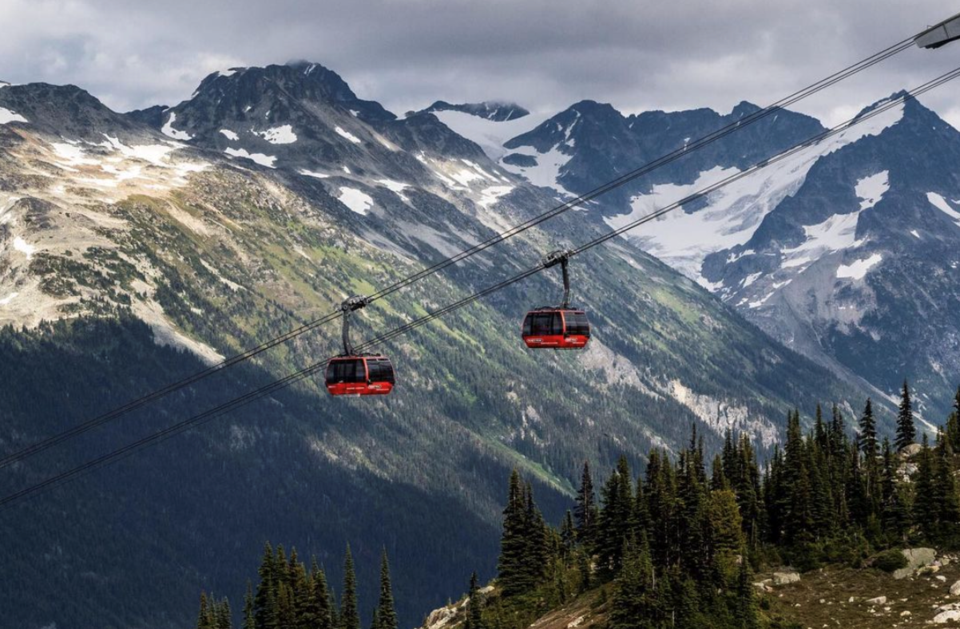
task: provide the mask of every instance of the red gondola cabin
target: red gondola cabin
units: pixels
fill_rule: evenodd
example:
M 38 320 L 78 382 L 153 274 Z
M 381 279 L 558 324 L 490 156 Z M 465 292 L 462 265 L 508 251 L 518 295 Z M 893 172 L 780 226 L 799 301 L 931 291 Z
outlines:
M 526 313 L 522 327 L 522 338 L 528 348 L 583 349 L 587 344 L 590 337 L 590 325 L 585 311 L 577 309 L 543 308 Z
M 385 395 L 390 393 L 395 383 L 395 376 L 393 367 L 390 361 L 386 356 L 378 355 L 368 356 L 339 356 L 330 358 L 327 364 L 325 381 L 328 392 L 333 396 L 346 395 Z

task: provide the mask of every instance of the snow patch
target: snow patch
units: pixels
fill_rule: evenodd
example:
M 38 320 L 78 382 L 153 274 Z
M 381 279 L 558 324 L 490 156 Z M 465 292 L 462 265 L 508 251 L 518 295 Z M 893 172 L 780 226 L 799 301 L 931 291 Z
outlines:
M 239 137 L 237 133 L 231 130 L 225 129 L 220 129 L 219 132 L 220 133 L 229 139 L 233 141 L 238 141 Z
M 329 178 L 331 175 L 323 173 L 320 172 L 312 171 L 305 169 L 300 169 L 298 174 L 305 176 L 321 179 Z
M 504 169 L 524 177 L 533 185 L 541 187 L 551 188 L 564 195 L 575 196 L 565 189 L 558 183 L 558 179 L 564 166 L 570 161 L 571 156 L 565 154 L 558 149 L 559 144 L 546 153 L 540 153 L 531 147 L 520 147 L 514 152 L 536 158 L 537 164 L 533 167 L 521 167 L 500 162 L 500 166 Z
M 492 186 L 482 190 L 479 204 L 485 207 L 489 207 L 498 201 L 498 199 L 510 193 L 515 188 L 512 186 Z
M 277 158 L 274 156 L 270 156 L 260 153 L 249 153 L 246 149 L 240 148 L 241 149 L 227 148 L 224 152 L 228 155 L 234 157 L 239 157 L 251 160 L 260 165 L 271 168 L 275 168 L 274 163 Z
M 348 187 L 340 187 L 338 200 L 356 213 L 365 216 L 373 205 L 373 200 L 371 196 L 359 190 Z
M 851 213 L 832 216 L 822 223 L 803 227 L 806 237 L 805 242 L 795 248 L 782 250 L 784 261 L 781 266 L 785 268 L 804 266 L 819 258 L 825 253 L 834 252 L 859 246 L 864 242 L 856 240 L 856 231 L 859 215 L 862 210 Z
M 928 201 L 938 209 L 956 221 L 959 227 L 960 225 L 960 213 L 953 209 L 944 197 L 934 192 L 928 192 L 927 197 Z
M 404 189 L 411 187 L 410 184 L 395 181 L 387 179 L 381 179 L 376 181 L 377 183 L 387 188 L 396 194 L 399 198 L 405 202 L 409 202 L 409 200 L 403 193 Z
M 838 267 L 836 274 L 837 278 L 844 279 L 843 278 L 860 280 L 864 278 L 868 271 L 882 260 L 882 254 L 875 253 L 865 259 L 856 261 L 849 265 L 842 265 Z
M 872 207 L 881 200 L 885 192 L 889 191 L 889 182 L 888 178 L 889 172 L 885 170 L 872 176 L 863 178 L 857 181 L 855 188 L 856 195 L 861 199 L 860 209 L 864 210 Z
M 334 130 L 337 134 L 351 142 L 355 144 L 362 144 L 362 141 L 356 136 L 340 127 L 341 126 L 336 126 Z
M 173 126 L 176 120 L 176 113 L 171 112 L 165 124 L 161 129 L 162 134 L 177 140 L 186 141 L 192 140 L 193 136 L 186 132 L 175 129 Z
M 290 124 L 274 127 L 264 131 L 254 131 L 253 133 L 261 137 L 272 144 L 278 145 L 295 143 L 298 139 Z
M 26 255 L 27 260 L 31 259 L 36 250 L 34 246 L 27 243 L 20 237 L 16 237 L 14 240 L 14 248 L 18 251 Z
M 27 119 L 20 115 L 12 111 L 2 107 L 0 107 L 0 124 L 6 124 L 14 122 L 28 123 Z
M 8 304 L 20 294 L 17 292 L 13 292 L 5 297 L 0 299 L 0 306 L 4 306 Z

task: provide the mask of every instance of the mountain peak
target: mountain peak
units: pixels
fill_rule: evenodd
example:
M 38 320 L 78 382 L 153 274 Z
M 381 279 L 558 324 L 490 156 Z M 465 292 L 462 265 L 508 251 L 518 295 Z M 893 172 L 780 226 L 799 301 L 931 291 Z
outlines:
M 452 104 L 439 99 L 423 111 L 427 113 L 432 113 L 440 111 L 457 111 L 470 114 L 478 117 L 498 122 L 503 122 L 517 119 L 527 116 L 531 112 L 515 103 L 495 101 L 485 101 L 477 103 Z
M 732 109 L 731 115 L 735 117 L 740 118 L 751 115 L 763 109 L 759 106 L 746 100 L 743 100 Z
M 867 115 L 885 106 L 893 104 L 891 110 L 899 110 L 901 119 L 920 120 L 928 122 L 941 120 L 937 114 L 922 104 L 906 90 L 900 90 L 883 99 L 877 101 L 863 109 L 855 116 L 854 120 L 858 120 Z M 878 115 L 885 118 L 894 115 L 889 110 Z
M 124 133 L 133 132 L 134 124 L 123 116 L 112 111 L 98 99 L 85 90 L 74 85 L 54 85 L 46 83 L 30 83 L 18 85 L 6 85 L 0 88 L 0 105 L 26 119 L 33 128 L 75 139 L 102 139 L 102 130 L 107 129 Z

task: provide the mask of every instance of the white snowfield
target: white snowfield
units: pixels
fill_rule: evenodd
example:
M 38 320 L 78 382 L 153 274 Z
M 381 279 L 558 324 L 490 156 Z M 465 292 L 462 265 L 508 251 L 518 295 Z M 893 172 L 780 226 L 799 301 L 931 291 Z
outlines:
M 625 235 L 644 249 L 713 292 L 724 290 L 723 285 L 710 283 L 700 273 L 704 258 L 712 253 L 743 245 L 749 241 L 766 215 L 799 190 L 817 160 L 865 137 L 878 135 L 899 122 L 903 115 L 903 103 L 889 110 L 769 165 L 710 194 L 706 207 L 691 213 L 678 209 Z M 856 213 L 837 217 L 822 224 L 805 227 L 807 241 L 798 247 L 782 251 L 785 257 L 784 267 L 804 267 L 823 254 L 855 245 Z M 737 173 L 737 169 L 716 167 L 700 174 L 696 181 L 688 185 L 667 184 L 654 187 L 650 193 L 634 197 L 630 213 L 605 219 L 611 227 L 618 228 L 652 212 L 665 207 Z M 874 206 L 889 187 L 887 170 L 858 181 L 856 192 L 861 201 L 860 211 Z
M 354 212 L 361 215 L 366 215 L 373 206 L 374 202 L 371 196 L 357 189 L 344 186 L 339 188 L 338 200 Z
M 253 133 L 263 138 L 272 144 L 279 145 L 295 143 L 298 139 L 290 124 L 280 126 L 271 128 L 264 131 L 254 131 Z
M 558 183 L 558 179 L 564 167 L 572 157 L 563 153 L 559 148 L 559 144 L 546 153 L 540 153 L 532 147 L 528 146 L 519 147 L 512 152 L 536 158 L 536 165 L 531 167 L 522 167 L 499 162 L 502 168 L 525 178 L 533 185 L 540 187 L 551 188 L 562 195 L 575 196 Z
M 0 124 L 6 124 L 14 122 L 28 123 L 28 120 L 22 116 L 6 108 L 0 107 Z
M 856 240 L 856 228 L 861 210 L 852 213 L 832 216 L 822 223 L 803 227 L 806 239 L 802 244 L 794 248 L 781 250 L 784 257 L 782 268 L 806 267 L 826 254 L 860 246 L 864 242 Z
M 220 129 L 219 132 L 220 133 L 229 139 L 233 141 L 238 141 L 239 137 L 237 133 L 231 130 L 227 129 Z
M 548 115 L 531 113 L 526 116 L 506 121 L 496 121 L 459 111 L 440 111 L 433 113 L 441 122 L 458 134 L 478 144 L 492 161 L 497 161 L 509 152 L 503 145 L 507 141 L 535 128 L 547 119 Z
M 274 164 L 277 158 L 274 156 L 270 156 L 260 153 L 249 153 L 246 149 L 240 148 L 241 149 L 227 148 L 224 152 L 228 155 L 234 157 L 238 157 L 251 160 L 260 165 L 271 168 L 275 168 Z

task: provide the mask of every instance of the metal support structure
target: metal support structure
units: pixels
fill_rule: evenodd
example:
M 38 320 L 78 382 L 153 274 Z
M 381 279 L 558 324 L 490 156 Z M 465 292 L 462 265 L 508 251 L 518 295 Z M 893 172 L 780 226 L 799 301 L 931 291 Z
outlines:
M 574 253 L 569 250 L 558 250 L 549 253 L 542 261 L 543 268 L 549 268 L 558 264 L 561 265 L 564 290 L 563 298 L 560 309 L 569 309 L 570 293 L 570 284 L 568 266 L 568 260 Z
M 960 38 L 960 13 L 941 22 L 921 33 L 913 40 L 918 47 L 928 49 L 936 49 Z
M 343 355 L 348 356 L 354 355 L 353 347 L 349 338 L 349 331 L 350 317 L 351 313 L 364 307 L 367 305 L 367 298 L 360 296 L 353 296 L 342 302 L 340 306 L 342 313 L 342 333 Z

